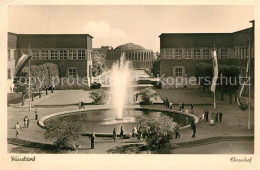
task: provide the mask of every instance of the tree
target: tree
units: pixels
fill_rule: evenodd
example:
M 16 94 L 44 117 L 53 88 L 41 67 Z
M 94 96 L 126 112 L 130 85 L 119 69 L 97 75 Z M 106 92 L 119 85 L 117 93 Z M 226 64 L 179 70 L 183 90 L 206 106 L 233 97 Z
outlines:
M 160 60 L 155 60 L 157 61 L 153 61 L 151 71 L 155 78 L 156 77 L 159 75 L 160 75 Z
M 58 66 L 56 64 L 50 63 L 46 63 L 42 65 L 45 68 L 42 68 L 47 70 L 46 80 L 47 84 L 46 82 L 47 85 L 46 88 L 51 87 L 51 91 L 53 94 L 53 85 L 54 85 L 52 81 L 54 80 L 52 79 L 59 76 Z M 46 90 L 46 96 L 47 94 L 47 88 Z
M 220 89 L 221 93 L 221 100 L 224 100 L 224 93 L 227 92 L 228 92 L 230 97 L 230 102 L 228 103 L 232 104 L 232 94 L 238 90 L 239 88 L 239 79 L 240 71 L 239 67 L 232 65 L 221 65 L 219 68 L 219 77 L 217 83 L 217 88 Z
M 30 90 L 29 89 L 29 85 L 28 76 L 26 72 L 20 72 L 18 76 L 14 78 L 13 82 L 14 86 L 14 91 L 17 93 L 21 93 L 22 95 L 22 105 L 23 107 L 24 103 L 25 98 L 28 94 Z
M 95 77 L 102 74 L 106 68 L 105 61 L 105 59 L 101 56 L 95 53 L 92 53 L 92 75 Z
M 177 127 L 177 123 L 172 121 L 174 120 L 170 117 L 166 115 L 159 113 L 161 114 L 155 113 L 150 113 L 149 116 L 150 118 L 140 125 L 141 126 L 140 129 L 144 137 L 146 137 L 146 141 L 147 143 L 148 149 L 153 150 L 159 150 L 162 148 L 170 149 L 169 148 L 170 140 L 172 136 L 173 136 L 175 132 L 175 128 Z
M 195 73 L 196 77 L 199 82 L 199 84 L 203 86 L 203 92 L 205 92 L 205 89 L 210 87 L 213 76 L 213 66 L 212 64 L 204 63 L 198 63 L 196 66 Z
M 56 139 L 55 143 L 54 144 L 57 148 L 58 149 L 75 150 L 75 145 L 76 145 L 83 130 L 84 125 L 85 121 L 85 116 L 81 114 L 77 114 L 75 115 L 67 116 L 63 116 L 50 121 L 46 123 L 46 131 L 44 135 L 45 139 Z
M 157 95 L 156 91 L 151 88 L 146 88 L 141 90 L 136 94 L 141 97 L 140 105 L 141 104 L 152 104 L 151 99 L 154 98 L 156 99 Z
M 89 97 L 94 101 L 91 103 L 98 105 L 102 105 L 106 103 L 108 99 L 108 93 L 105 91 L 101 89 L 100 89 L 90 92 L 90 96 Z

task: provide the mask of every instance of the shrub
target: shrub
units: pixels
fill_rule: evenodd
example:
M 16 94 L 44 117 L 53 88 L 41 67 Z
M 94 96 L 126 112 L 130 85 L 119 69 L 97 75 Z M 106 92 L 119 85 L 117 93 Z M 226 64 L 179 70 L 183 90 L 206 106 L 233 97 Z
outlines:
M 106 103 L 108 99 L 108 93 L 105 91 L 101 89 L 100 89 L 90 92 L 90 96 L 89 97 L 94 101 L 91 103 L 98 105 L 102 105 Z
M 149 104 L 153 103 L 151 101 L 152 98 L 155 98 L 156 100 L 157 95 L 156 91 L 151 88 L 147 88 L 143 89 L 138 92 L 138 96 L 142 97 L 141 98 L 140 104 Z
M 151 113 L 151 118 L 147 120 L 147 121 L 140 125 L 141 126 L 140 128 L 143 135 L 146 139 L 148 149 L 156 151 L 162 151 L 165 153 L 170 151 L 170 140 L 174 134 L 175 133 L 174 131 L 177 125 L 177 123 L 172 121 L 174 120 L 173 119 L 167 115 L 155 113 Z
M 82 130 L 83 124 L 85 120 L 84 115 L 78 114 L 70 117 L 62 116 L 58 118 L 49 121 L 46 125 L 46 131 L 44 135 L 46 139 L 57 139 L 54 143 L 55 148 L 58 150 L 62 149 L 69 150 L 75 150 L 75 146 L 82 132 Z

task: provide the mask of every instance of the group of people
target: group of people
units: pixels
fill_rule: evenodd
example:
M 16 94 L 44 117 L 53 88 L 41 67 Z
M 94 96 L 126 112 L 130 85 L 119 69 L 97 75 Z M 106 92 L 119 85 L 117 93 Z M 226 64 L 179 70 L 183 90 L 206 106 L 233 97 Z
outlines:
M 192 102 L 190 105 L 190 109 L 188 108 L 184 109 L 185 105 L 184 104 L 180 102 L 178 108 L 178 110 L 186 113 L 190 113 L 193 114 L 193 111 L 194 105 Z M 173 102 L 169 101 L 170 100 L 166 97 L 167 98 L 163 99 L 163 102 L 166 108 L 173 109 L 174 109 L 174 105 Z
M 26 115 L 23 120 L 24 122 L 24 128 L 29 128 L 30 124 L 30 120 L 28 115 Z M 15 125 L 16 136 L 17 138 L 20 132 L 19 129 L 20 131 L 20 127 L 18 121 Z M 35 120 L 38 120 L 38 108 L 36 108 L 35 113 Z
M 78 105 L 79 109 L 84 108 L 85 110 L 84 103 L 85 102 L 81 101 L 79 103 L 79 107 Z
M 218 112 L 212 112 L 211 115 L 211 120 L 213 120 L 215 122 L 222 122 L 223 113 L 220 111 Z M 209 118 L 209 111 L 206 109 L 205 109 L 200 119 L 203 121 L 204 121 L 208 122 Z

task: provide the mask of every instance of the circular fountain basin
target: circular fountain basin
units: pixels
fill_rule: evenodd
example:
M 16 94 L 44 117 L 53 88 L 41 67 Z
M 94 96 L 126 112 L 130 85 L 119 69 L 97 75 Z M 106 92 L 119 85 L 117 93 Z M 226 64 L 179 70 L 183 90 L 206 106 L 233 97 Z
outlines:
M 189 120 L 190 116 L 186 114 L 181 114 L 177 112 L 160 110 L 155 110 L 139 108 L 140 109 L 128 109 L 124 110 L 123 117 L 121 118 L 117 118 L 114 110 L 110 109 L 92 110 L 81 111 L 63 114 L 54 116 L 55 117 L 50 117 L 44 120 L 43 119 L 43 123 L 47 125 L 50 121 L 54 121 L 58 122 L 64 119 L 64 117 L 69 118 L 73 116 L 73 120 L 75 120 L 75 115 L 79 115 L 76 118 L 77 120 L 77 118 L 84 121 L 83 128 L 83 132 L 89 133 L 93 132 L 98 133 L 112 133 L 113 129 L 116 128 L 118 134 L 120 131 L 121 126 L 122 126 L 124 130 L 124 134 L 128 134 L 132 132 L 133 126 L 137 127 L 137 124 L 141 123 L 146 120 L 148 119 L 151 114 L 151 113 L 162 114 L 160 113 L 165 114 L 173 118 L 174 121 L 178 123 L 181 127 L 186 126 L 189 124 Z

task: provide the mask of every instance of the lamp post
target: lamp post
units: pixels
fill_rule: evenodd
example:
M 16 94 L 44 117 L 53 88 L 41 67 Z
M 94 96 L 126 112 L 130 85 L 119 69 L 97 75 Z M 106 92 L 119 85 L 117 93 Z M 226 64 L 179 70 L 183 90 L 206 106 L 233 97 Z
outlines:
M 249 68 L 248 66 L 248 71 L 249 85 L 249 91 L 248 89 L 249 94 L 248 97 L 249 95 L 248 100 L 248 108 L 249 106 L 248 113 L 248 129 L 251 129 L 251 114 L 250 116 L 251 112 L 251 108 L 250 103 L 251 105 L 250 99 L 251 101 L 250 96 L 250 92 L 251 82 L 250 71 L 250 67 Z M 248 54 L 249 66 L 250 66 L 250 61 L 251 63 L 250 58 L 251 60 L 250 56 L 251 58 L 250 54 L 251 56 L 250 50 L 251 52 L 251 43 L 250 45 L 251 41 L 251 37 L 249 36 L 248 35 L 249 45 Z

